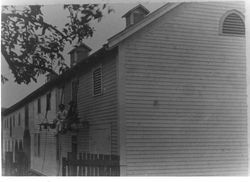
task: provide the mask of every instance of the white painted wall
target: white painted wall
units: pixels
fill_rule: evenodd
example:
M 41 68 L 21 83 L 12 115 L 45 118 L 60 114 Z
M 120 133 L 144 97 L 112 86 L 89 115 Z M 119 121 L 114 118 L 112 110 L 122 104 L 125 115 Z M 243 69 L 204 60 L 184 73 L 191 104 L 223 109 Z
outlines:
M 123 110 L 120 112 L 122 126 L 121 141 L 122 148 L 121 155 L 121 162 L 124 167 L 122 175 L 247 175 L 247 124 L 246 101 L 246 66 L 245 37 L 219 35 L 219 26 L 220 18 L 229 10 L 236 9 L 244 14 L 244 4 L 238 2 L 226 3 L 215 2 L 213 3 L 185 3 L 146 27 L 123 42 L 119 50 L 124 56 L 119 56 L 119 64 L 124 66 L 119 71 L 121 80 L 124 80 L 123 90 L 119 94 Z

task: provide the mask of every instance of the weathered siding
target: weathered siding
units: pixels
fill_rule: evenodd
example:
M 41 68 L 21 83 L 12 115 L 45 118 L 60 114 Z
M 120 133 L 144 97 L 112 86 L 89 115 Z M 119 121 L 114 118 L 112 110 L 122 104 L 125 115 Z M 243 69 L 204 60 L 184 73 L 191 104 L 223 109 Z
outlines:
M 43 122 L 49 122 L 53 121 L 56 117 L 56 107 L 57 109 L 56 102 L 56 95 L 57 89 L 52 87 L 49 91 L 40 97 L 41 101 L 41 112 L 42 113 L 38 114 L 37 104 L 37 100 L 38 98 L 34 100 L 29 104 L 30 106 L 30 123 L 31 133 L 30 131 L 31 137 L 31 169 L 35 170 L 45 175 L 54 175 L 58 174 L 58 169 L 56 157 L 56 139 L 55 135 L 56 133 L 56 129 L 52 129 L 44 130 L 46 129 L 39 130 L 39 124 Z M 34 148 L 34 137 L 35 133 L 40 133 L 40 156 L 35 156 L 34 153 L 35 149 Z M 47 112 L 47 118 L 46 115 L 46 94 L 50 92 L 51 92 L 51 108 L 52 109 Z
M 92 70 L 89 71 L 81 75 L 79 79 L 78 100 L 78 106 L 79 116 L 81 119 L 81 121 L 89 121 L 89 133 L 85 131 L 78 132 L 82 135 L 84 135 L 83 138 L 79 138 L 79 152 L 88 150 L 95 153 L 100 153 L 103 151 L 98 151 L 92 150 L 94 147 L 90 147 L 91 141 L 95 143 L 92 139 L 97 137 L 93 136 L 98 133 L 97 130 L 104 129 L 106 137 L 110 136 L 110 144 L 105 150 L 106 152 L 114 154 L 118 154 L 117 129 L 118 118 L 117 101 L 117 89 L 116 55 L 113 55 L 104 57 L 100 64 L 102 67 L 103 91 L 102 95 L 97 96 L 93 96 L 93 92 L 92 89 L 93 85 L 92 80 Z M 110 128 L 110 130 L 105 130 L 105 128 Z
M 24 109 L 22 108 L 8 115 L 2 117 L 2 133 L 3 131 L 2 135 L 3 149 L 2 147 L 3 156 L 2 154 L 4 161 L 5 159 L 5 152 L 7 151 L 11 151 L 15 152 L 15 146 L 17 141 L 18 146 L 19 148 L 19 144 L 23 142 L 24 123 Z M 10 137 L 10 118 L 12 118 L 11 123 L 12 121 L 12 137 Z M 18 121 L 19 113 L 21 118 L 20 125 L 19 125 Z M 13 124 L 13 115 L 15 118 L 15 124 Z M 10 144 L 9 150 L 8 147 L 8 141 Z M 8 125 L 7 123 L 8 121 Z
M 124 81 L 124 94 L 119 96 L 125 101 L 123 107 L 124 123 L 121 143 L 124 149 L 122 158 L 123 164 L 127 166 L 124 174 L 132 175 L 247 175 L 247 124 L 246 101 L 246 74 L 245 37 L 219 35 L 219 26 L 220 18 L 229 10 L 236 9 L 244 14 L 244 3 L 215 3 L 184 3 L 123 42 L 119 50 L 125 57 L 119 56 L 119 63 L 124 65 L 124 70 L 119 73 Z
M 103 82 L 103 94 L 99 96 L 93 96 L 92 87 L 92 69 L 85 73 L 81 73 L 70 80 L 66 81 L 63 92 L 64 94 L 63 101 L 68 110 L 69 108 L 68 104 L 72 98 L 72 90 L 71 85 L 72 81 L 78 77 L 79 81 L 78 92 L 77 100 L 79 117 L 81 122 L 89 121 L 89 127 L 85 127 L 79 124 L 78 132 L 72 132 L 68 131 L 66 134 L 60 135 L 60 149 L 61 147 L 60 157 L 67 157 L 67 153 L 72 151 L 72 136 L 75 135 L 77 136 L 77 154 L 84 152 L 112 154 L 118 154 L 117 137 L 117 121 L 118 123 L 117 114 L 117 105 L 116 64 L 116 58 L 114 54 L 113 56 L 104 58 L 101 64 L 97 64 L 102 66 Z M 101 143 L 102 139 L 106 142 L 105 144 Z M 103 133 L 100 139 L 100 133 Z

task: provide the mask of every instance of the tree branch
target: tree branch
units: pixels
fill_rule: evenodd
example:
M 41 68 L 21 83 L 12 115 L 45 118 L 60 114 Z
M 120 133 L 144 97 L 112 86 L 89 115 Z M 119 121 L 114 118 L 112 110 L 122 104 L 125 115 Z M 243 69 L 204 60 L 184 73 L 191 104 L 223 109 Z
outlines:
M 41 24 L 41 27 L 45 27 L 53 29 L 56 33 L 60 34 L 63 38 L 63 39 L 67 39 L 68 37 L 66 36 L 54 26 L 51 25 L 42 21 L 40 21 L 34 18 L 31 18 L 33 22 Z M 23 16 L 19 14 L 9 13 L 2 13 L 2 16 L 11 17 L 15 17 L 29 21 L 30 21 L 30 18 Z

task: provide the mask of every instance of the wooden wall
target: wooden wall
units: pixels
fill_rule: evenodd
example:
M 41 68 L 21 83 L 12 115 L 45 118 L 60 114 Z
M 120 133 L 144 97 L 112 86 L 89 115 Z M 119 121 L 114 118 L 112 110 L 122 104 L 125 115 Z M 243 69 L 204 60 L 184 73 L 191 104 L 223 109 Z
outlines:
M 89 123 L 89 129 L 80 132 L 82 137 L 79 137 L 79 152 L 83 152 L 88 151 L 94 153 L 106 153 L 118 154 L 118 143 L 117 139 L 118 135 L 117 126 L 118 121 L 117 94 L 117 83 L 116 60 L 117 60 L 116 55 L 112 55 L 101 58 L 103 59 L 97 66 L 101 65 L 102 69 L 102 82 L 103 86 L 102 91 L 102 95 L 97 96 L 93 96 L 93 92 L 92 90 L 93 86 L 92 79 L 92 69 L 81 75 L 79 79 L 78 98 L 78 107 L 79 115 L 81 122 L 88 121 Z M 109 140 L 107 146 L 103 148 L 99 146 L 96 135 L 99 135 L 101 129 L 102 130 L 103 136 Z
M 5 116 L 2 116 L 2 121 L 1 119 L 2 125 L 2 145 L 3 149 L 2 147 L 3 156 L 2 154 L 3 159 L 5 159 L 5 155 L 4 155 L 6 151 L 13 151 L 15 150 L 15 145 L 17 141 L 18 145 L 19 148 L 19 142 L 23 143 L 24 121 L 24 108 L 20 108 L 12 113 Z M 12 137 L 10 137 L 10 118 L 12 118 L 11 120 L 12 124 Z M 19 114 L 20 114 L 21 121 L 20 119 L 20 126 L 18 121 L 19 117 Z M 15 118 L 15 124 L 13 124 L 13 118 L 14 116 Z M 10 150 L 8 148 L 8 141 L 10 144 Z M 8 121 L 8 125 L 7 123 Z
M 78 77 L 79 81 L 77 101 L 78 107 L 79 118 L 81 123 L 88 121 L 89 125 L 87 128 L 81 125 L 80 124 L 78 132 L 70 132 L 70 131 L 65 134 L 60 136 L 61 153 L 61 157 L 67 157 L 68 152 L 72 152 L 72 136 L 77 135 L 77 154 L 85 152 L 96 153 L 111 154 L 118 154 L 118 143 L 117 139 L 118 135 L 117 127 L 118 119 L 117 96 L 116 55 L 112 55 L 107 57 L 104 57 L 100 64 L 95 65 L 102 67 L 103 91 L 102 95 L 97 96 L 93 96 L 92 89 L 93 86 L 92 81 L 92 69 L 86 72 L 79 73 Z M 75 77 L 72 79 L 67 81 L 64 88 L 64 98 L 63 100 L 68 110 L 69 106 L 68 104 L 71 100 L 71 83 L 74 79 L 78 79 Z
M 185 3 L 170 12 L 124 41 L 120 46 L 119 52 L 125 57 L 119 56 L 119 62 L 125 66 L 120 70 L 124 81 L 124 91 L 119 96 L 124 102 L 121 121 L 125 123 L 122 127 L 123 131 L 121 143 L 123 150 L 121 155 L 122 163 L 125 167 L 122 175 L 243 175 L 247 175 L 247 123 L 246 100 L 246 76 L 245 37 L 219 35 L 219 28 L 220 18 L 229 10 L 234 9 L 244 13 L 244 4 L 239 2 L 233 3 L 225 3 L 215 2 L 213 3 Z
M 43 122 L 49 122 L 53 121 L 56 117 L 57 106 L 56 103 L 57 89 L 52 87 L 49 91 L 40 97 L 41 101 L 41 111 L 40 115 L 37 111 L 37 100 L 38 98 L 34 100 L 29 104 L 30 112 L 30 124 L 31 132 L 30 130 L 31 140 L 31 169 L 32 169 L 40 173 L 46 175 L 51 176 L 57 175 L 58 172 L 56 156 L 56 136 L 55 138 L 56 131 L 55 129 L 51 129 L 45 130 L 46 129 L 39 130 L 39 124 Z M 35 149 L 34 148 L 35 144 L 34 137 L 35 133 L 40 133 L 40 155 L 35 157 L 34 153 Z M 48 93 L 51 92 L 51 108 L 52 109 L 47 112 L 47 118 L 45 117 L 46 113 L 46 94 Z

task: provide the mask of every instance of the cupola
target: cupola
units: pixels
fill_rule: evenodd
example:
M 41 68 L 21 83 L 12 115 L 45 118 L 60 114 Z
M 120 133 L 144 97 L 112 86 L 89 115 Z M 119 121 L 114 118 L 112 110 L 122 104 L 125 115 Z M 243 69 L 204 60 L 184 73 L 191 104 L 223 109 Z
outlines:
M 142 5 L 140 4 L 138 5 L 132 9 L 130 10 L 121 17 L 126 19 L 126 28 L 140 21 L 148 14 L 149 14 L 149 10 Z
M 91 48 L 86 45 L 82 43 L 81 44 L 77 46 L 69 52 L 70 56 L 70 65 L 71 67 L 75 65 L 80 61 L 88 57 L 91 50 Z

